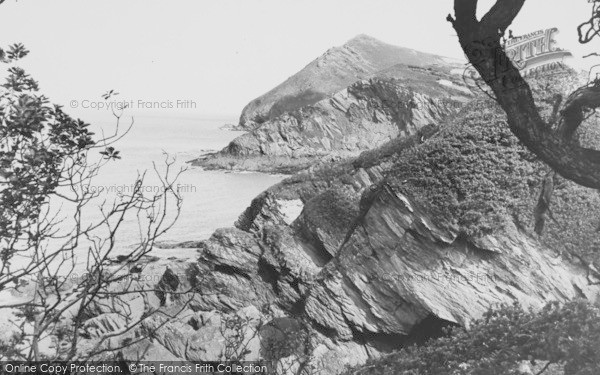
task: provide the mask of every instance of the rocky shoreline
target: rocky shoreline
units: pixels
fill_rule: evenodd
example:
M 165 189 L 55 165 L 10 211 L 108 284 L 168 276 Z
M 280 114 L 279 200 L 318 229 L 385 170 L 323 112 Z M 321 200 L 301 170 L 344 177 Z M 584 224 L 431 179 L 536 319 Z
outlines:
M 523 147 L 507 126 L 505 116 L 495 102 L 483 97 L 475 98 L 448 69 L 397 65 L 319 99 L 289 111 L 256 122 L 256 116 L 247 118 L 253 127 L 221 151 L 202 156 L 191 164 L 208 169 L 248 170 L 292 174 L 256 197 L 232 227 L 219 229 L 208 240 L 157 244 L 155 251 L 162 254 L 126 268 L 139 292 L 119 299 L 133 316 L 114 315 L 102 300 L 88 307 L 80 348 L 95 346 L 101 336 L 117 332 L 132 319 L 142 319 L 138 328 L 110 336 L 114 343 L 135 342 L 117 353 L 124 360 L 138 360 L 141 352 L 148 358 L 183 361 L 265 361 L 282 374 L 310 368 L 310 373 L 340 374 L 412 344 L 419 344 L 441 335 L 447 326 L 466 326 L 492 308 L 516 303 L 535 310 L 549 301 L 583 299 L 594 302 L 600 297 L 600 274 L 578 251 L 595 246 L 600 218 L 600 199 L 597 192 L 561 179 L 554 185 L 553 220 L 546 223 L 543 234 L 535 232 L 537 207 L 548 168 Z M 556 94 L 564 94 L 577 77 L 571 75 L 532 78 L 531 87 L 543 114 L 550 116 Z

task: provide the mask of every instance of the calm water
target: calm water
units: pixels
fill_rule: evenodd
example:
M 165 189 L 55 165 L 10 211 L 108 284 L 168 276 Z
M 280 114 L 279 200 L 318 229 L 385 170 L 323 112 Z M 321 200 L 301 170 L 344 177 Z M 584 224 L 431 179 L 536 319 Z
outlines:
M 212 120 L 177 117 L 168 118 L 136 116 L 132 130 L 114 146 L 122 156 L 122 160 L 112 160 L 94 180 L 90 188 L 103 191 L 101 198 L 109 202 L 117 198 L 116 190 L 128 191 L 139 173 L 146 171 L 147 177 L 144 186 L 145 192 L 160 188 L 153 167 L 153 161 L 160 171 L 164 172 L 164 152 L 177 160 L 172 169 L 188 168 L 178 179 L 183 202 L 179 218 L 174 227 L 161 237 L 161 241 L 177 242 L 206 239 L 218 228 L 230 226 L 250 203 L 253 198 L 270 186 L 282 180 L 283 176 L 278 176 L 255 173 L 233 173 L 217 171 L 204 171 L 196 167 L 189 166 L 186 162 L 195 158 L 200 154 L 220 149 L 242 133 L 219 129 L 224 123 L 235 122 L 227 119 Z M 118 236 L 120 249 L 139 242 L 139 219 L 131 214 L 124 222 Z M 102 127 L 106 136 L 114 130 L 114 121 L 101 120 L 93 122 L 93 131 L 99 134 L 98 127 Z M 86 222 L 95 222 L 101 218 L 101 212 L 96 205 L 86 211 Z M 63 207 L 63 213 L 70 211 Z M 70 224 L 65 221 L 65 229 Z M 171 206 L 170 214 L 175 212 Z
M 90 188 L 105 189 L 97 200 L 84 209 L 83 227 L 95 223 L 102 219 L 100 203 L 104 202 L 108 205 L 117 198 L 116 187 L 128 187 L 136 181 L 136 176 L 146 170 L 148 174 L 144 187 L 150 189 L 157 185 L 153 169 L 153 161 L 161 172 L 165 172 L 163 151 L 176 158 L 175 169 L 188 166 L 186 162 L 206 152 L 220 149 L 242 133 L 218 129 L 222 124 L 234 122 L 228 119 L 216 120 L 171 117 L 167 118 L 136 116 L 132 130 L 114 146 L 121 152 L 122 160 L 112 160 L 93 181 Z M 179 178 L 183 199 L 183 203 L 178 221 L 160 240 L 167 242 L 197 241 L 208 238 L 217 228 L 231 226 L 255 196 L 284 177 L 257 173 L 234 173 L 207 171 L 194 167 L 189 167 Z M 140 242 L 138 219 L 135 215 L 128 215 L 120 227 L 115 247 L 110 257 L 128 253 L 131 246 Z M 54 213 L 59 212 L 61 234 L 71 233 L 73 229 L 72 217 L 74 209 L 63 201 L 53 200 L 50 205 Z M 75 267 L 71 277 L 76 277 L 86 272 L 88 244 L 82 238 L 74 259 Z M 175 249 L 169 250 L 155 248 L 153 255 L 166 258 L 172 256 L 187 258 L 196 256 L 194 249 Z M 114 121 L 95 120 L 84 117 L 92 126 L 94 132 L 100 135 L 100 127 L 108 134 L 114 131 Z M 22 254 L 13 258 L 13 271 L 27 265 L 31 258 L 31 254 Z M 22 302 L 25 297 L 5 290 L 0 292 L 0 301 Z M 58 274 L 70 272 L 70 261 L 58 269 Z M 101 229 L 93 233 L 100 238 L 105 238 Z M 48 249 L 56 249 L 56 244 L 52 242 L 47 244 Z M 172 218 L 175 211 L 171 205 L 168 218 Z M 58 261 L 48 267 L 58 267 Z M 112 188 L 112 192 L 105 192 Z

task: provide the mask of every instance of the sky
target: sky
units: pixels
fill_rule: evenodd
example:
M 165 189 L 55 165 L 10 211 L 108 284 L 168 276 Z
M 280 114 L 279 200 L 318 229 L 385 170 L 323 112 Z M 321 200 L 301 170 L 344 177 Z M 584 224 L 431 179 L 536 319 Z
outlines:
M 141 110 L 140 102 L 170 103 L 174 108 L 161 108 L 161 114 L 236 119 L 247 103 L 282 82 L 333 46 L 341 45 L 358 34 L 367 34 L 388 43 L 455 58 L 463 56 L 453 29 L 445 19 L 452 10 L 452 0 L 130 0 L 7 0 L 0 8 L 0 47 L 17 42 L 24 43 L 32 53 L 19 64 L 38 80 L 43 93 L 53 101 L 70 109 L 71 113 L 84 119 L 106 109 L 90 108 L 102 102 L 101 95 L 112 88 L 120 94 L 113 100 L 134 101 L 137 108 Z M 579 56 L 600 50 L 600 39 L 582 47 L 577 42 L 576 26 L 587 19 L 592 9 L 587 0 L 528 0 L 511 28 L 518 35 L 549 27 L 559 27 L 558 44 Z M 494 1 L 480 0 L 479 14 L 483 14 Z

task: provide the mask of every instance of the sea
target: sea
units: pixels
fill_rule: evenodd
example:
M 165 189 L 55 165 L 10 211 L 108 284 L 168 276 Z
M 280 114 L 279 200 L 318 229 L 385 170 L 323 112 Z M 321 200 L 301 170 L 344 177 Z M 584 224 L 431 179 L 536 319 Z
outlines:
M 106 160 L 100 171 L 89 183 L 85 190 L 97 192 L 97 197 L 84 206 L 80 220 L 81 228 L 89 228 L 101 223 L 105 223 L 79 238 L 78 246 L 65 263 L 56 258 L 48 267 L 57 274 L 76 278 L 86 274 L 89 260 L 89 250 L 92 246 L 103 254 L 110 249 L 109 258 L 113 259 L 128 254 L 147 236 L 148 212 L 132 210 L 121 220 L 115 216 L 105 222 L 105 216 L 115 204 L 121 203 L 131 191 L 136 179 L 145 174 L 142 191 L 145 197 L 150 198 L 162 192 L 162 184 L 157 176 L 163 178 L 166 171 L 165 158 L 170 162 L 169 172 L 172 177 L 182 170 L 174 186 L 179 190 L 182 200 L 179 210 L 171 199 L 166 206 L 163 228 L 169 227 L 158 239 L 159 243 L 170 246 L 156 246 L 148 255 L 165 259 L 174 257 L 187 260 L 197 258 L 197 249 L 176 246 L 181 242 L 206 240 L 219 228 L 231 227 L 239 216 L 261 192 L 284 179 L 284 175 L 219 171 L 206 171 L 198 167 L 191 166 L 188 162 L 203 154 L 221 149 L 243 132 L 221 129 L 224 124 L 236 122 L 231 118 L 210 119 L 185 116 L 167 116 L 135 115 L 132 126 L 130 117 L 120 118 L 118 127 L 114 116 L 83 117 L 95 134 L 95 139 L 119 134 L 118 141 L 111 145 L 119 152 L 120 159 Z M 52 197 L 49 206 L 49 218 L 56 224 L 53 239 L 43 244 L 48 254 L 66 243 L 66 239 L 73 236 L 75 225 L 74 215 L 77 211 L 73 203 L 62 197 Z M 27 299 L 31 284 L 19 293 L 13 290 L 0 291 L 0 300 L 7 304 L 23 302 Z M 23 252 L 12 259 L 12 271 L 29 265 L 32 254 Z M 91 164 L 102 160 L 104 156 L 100 154 L 103 148 L 93 150 L 88 159 Z M 107 239 L 108 229 L 106 223 L 116 230 L 113 245 Z M 73 191 L 67 188 L 58 191 L 65 197 L 73 197 Z M 164 210 L 160 200 L 155 209 Z M 0 315 L 0 330 L 4 324 Z M 156 217 L 161 217 L 161 210 Z
M 164 227 L 171 226 L 158 240 L 162 243 L 173 244 L 190 241 L 199 241 L 209 238 L 217 228 L 231 227 L 239 216 L 261 192 L 282 180 L 285 176 L 251 172 L 207 171 L 187 163 L 203 154 L 221 149 L 243 132 L 222 129 L 224 124 L 236 122 L 231 118 L 212 119 L 191 117 L 137 115 L 133 118 L 122 117 L 118 124 L 113 116 L 106 116 L 88 121 L 97 138 L 110 136 L 116 133 L 122 135 L 112 146 L 119 152 L 120 159 L 107 160 L 97 176 L 85 187 L 87 191 L 97 192 L 98 197 L 86 206 L 81 220 L 85 227 L 101 222 L 113 203 L 117 202 L 132 191 L 135 180 L 144 175 L 142 190 L 145 196 L 150 197 L 161 193 L 163 185 L 157 176 L 164 178 L 167 170 L 165 160 L 173 164 L 168 168 L 171 179 L 181 171 L 174 186 L 179 191 L 182 201 L 179 210 L 174 204 L 174 200 L 170 200 L 167 206 Z M 115 237 L 116 243 L 112 252 L 113 256 L 124 254 L 144 238 L 148 223 L 145 212 L 131 211 L 120 223 Z M 50 206 L 61 213 L 57 216 L 64 234 L 70 232 L 74 227 L 71 218 L 75 209 L 62 199 L 55 199 Z M 90 163 L 103 159 L 101 148 L 92 152 L 89 157 Z M 94 231 L 100 239 L 108 230 L 106 225 Z M 114 227 L 119 221 L 116 215 L 108 222 Z M 80 247 L 87 246 L 83 241 Z

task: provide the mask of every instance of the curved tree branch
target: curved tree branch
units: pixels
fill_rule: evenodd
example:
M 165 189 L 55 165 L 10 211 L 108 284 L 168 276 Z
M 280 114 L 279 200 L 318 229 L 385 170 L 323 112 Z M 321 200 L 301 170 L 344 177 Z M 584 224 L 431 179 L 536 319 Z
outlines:
M 589 20 L 579 25 L 577 29 L 578 33 L 579 42 L 583 44 L 588 43 L 596 36 L 600 35 L 600 29 L 598 29 L 598 20 L 600 17 L 600 1 L 596 0 L 589 2 L 593 2 L 592 12 L 591 16 Z
M 570 95 L 565 104 L 565 108 L 561 112 L 559 128 L 559 134 L 565 139 L 570 140 L 573 136 L 578 127 L 582 124 L 586 117 L 586 112 L 591 111 L 600 106 L 600 86 L 596 85 L 588 87 L 583 87 L 577 90 Z
M 600 151 L 583 148 L 571 141 L 571 137 L 565 135 L 574 132 L 585 117 L 585 112 L 600 106 L 600 89 L 593 87 L 586 87 L 570 96 L 561 114 L 562 131 L 554 132 L 550 125 L 543 120 L 536 107 L 530 87 L 510 60 L 502 47 L 501 34 L 512 22 L 524 4 L 525 0 L 498 0 L 481 21 L 473 20 L 472 14 L 473 4 L 477 0 L 454 0 L 455 14 L 456 19 L 448 17 L 458 35 L 460 44 L 468 59 L 494 93 L 499 104 L 506 113 L 510 129 L 527 148 L 545 162 L 555 171 L 564 177 L 586 187 L 600 188 Z
M 494 29 L 499 30 L 504 34 L 504 32 L 512 22 L 521 9 L 524 3 L 524 0 L 501 0 L 496 2 L 488 12 L 482 17 L 481 24 Z

